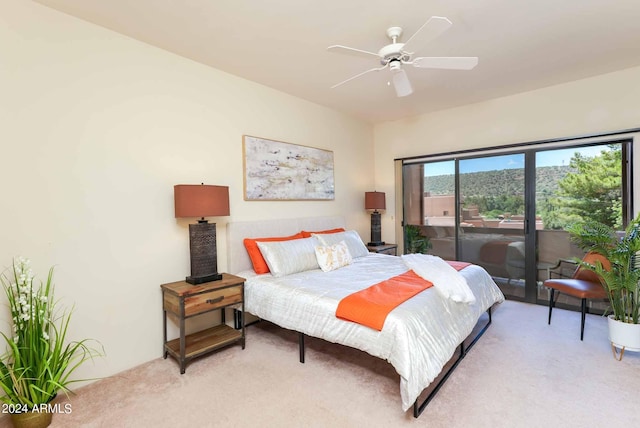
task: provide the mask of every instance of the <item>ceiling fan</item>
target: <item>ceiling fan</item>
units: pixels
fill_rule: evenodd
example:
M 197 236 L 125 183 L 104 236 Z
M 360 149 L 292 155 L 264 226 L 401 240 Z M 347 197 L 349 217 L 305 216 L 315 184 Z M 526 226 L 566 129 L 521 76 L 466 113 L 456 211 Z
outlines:
M 463 70 L 473 69 L 478 64 L 478 57 L 420 57 L 412 58 L 416 50 L 428 42 L 434 39 L 452 26 L 452 22 L 445 17 L 432 16 L 404 43 L 398 41 L 403 31 L 401 27 L 390 27 L 386 33 L 392 43 L 383 47 L 376 53 L 340 45 L 330 45 L 327 49 L 332 52 L 369 57 L 373 56 L 379 59 L 381 66 L 369 69 L 332 86 L 332 89 L 371 72 L 376 72 L 388 68 L 392 74 L 391 81 L 398 97 L 410 95 L 414 90 L 403 66 L 411 66 L 421 68 Z

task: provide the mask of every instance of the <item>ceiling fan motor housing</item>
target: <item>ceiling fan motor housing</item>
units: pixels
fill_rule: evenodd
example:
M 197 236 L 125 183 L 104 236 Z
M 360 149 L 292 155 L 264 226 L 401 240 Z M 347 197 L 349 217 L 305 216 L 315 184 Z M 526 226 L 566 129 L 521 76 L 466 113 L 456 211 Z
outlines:
M 403 61 L 409 61 L 410 56 L 403 52 L 402 49 L 404 47 L 404 43 L 393 43 L 383 47 L 383 48 L 379 50 L 378 54 L 380 58 L 381 65 L 386 65 L 394 60 Z

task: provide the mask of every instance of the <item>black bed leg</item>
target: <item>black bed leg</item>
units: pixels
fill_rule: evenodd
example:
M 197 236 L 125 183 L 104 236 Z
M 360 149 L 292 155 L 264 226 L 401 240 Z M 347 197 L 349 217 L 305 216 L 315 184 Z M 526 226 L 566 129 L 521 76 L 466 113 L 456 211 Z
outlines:
M 304 335 L 303 333 L 299 333 L 299 357 L 300 363 L 304 363 L 305 361 L 305 352 Z

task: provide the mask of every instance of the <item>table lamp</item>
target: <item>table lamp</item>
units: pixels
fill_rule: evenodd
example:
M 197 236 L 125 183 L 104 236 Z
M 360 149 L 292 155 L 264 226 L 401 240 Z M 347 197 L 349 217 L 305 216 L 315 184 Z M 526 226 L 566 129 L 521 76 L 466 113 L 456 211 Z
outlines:
M 186 283 L 195 284 L 219 280 L 223 277 L 217 271 L 216 225 L 207 221 L 204 217 L 226 216 L 230 215 L 229 204 L 229 193 L 228 186 L 202 185 L 174 185 L 175 218 L 200 217 L 197 224 L 189 224 L 190 255 L 191 275 L 186 278 Z
M 384 245 L 386 243 L 381 240 L 381 214 L 378 210 L 386 210 L 385 193 L 381 192 L 373 191 L 375 192 L 365 192 L 365 210 L 374 210 L 371 214 L 371 241 L 367 245 L 376 246 Z

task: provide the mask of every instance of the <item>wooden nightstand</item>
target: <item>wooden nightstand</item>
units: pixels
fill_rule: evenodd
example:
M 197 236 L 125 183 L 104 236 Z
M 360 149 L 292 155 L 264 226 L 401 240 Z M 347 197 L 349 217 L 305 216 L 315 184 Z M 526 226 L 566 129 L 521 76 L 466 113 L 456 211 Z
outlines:
M 243 350 L 245 346 L 245 324 L 241 320 L 239 331 L 225 324 L 225 307 L 239 304 L 244 312 L 244 278 L 224 273 L 222 280 L 194 285 L 181 281 L 161 285 L 163 294 L 164 330 L 164 342 L 163 351 L 165 360 L 170 353 L 179 363 L 181 375 L 185 373 L 186 363 L 191 359 L 233 343 L 240 342 Z M 189 335 L 185 335 L 185 320 L 191 317 L 209 312 L 215 310 L 221 310 L 221 324 Z M 177 320 L 180 327 L 180 337 L 167 342 L 167 313 Z
M 371 252 L 391 255 L 396 256 L 397 254 L 397 244 L 383 244 L 385 245 L 373 246 L 371 245 L 367 245 L 368 250 Z

